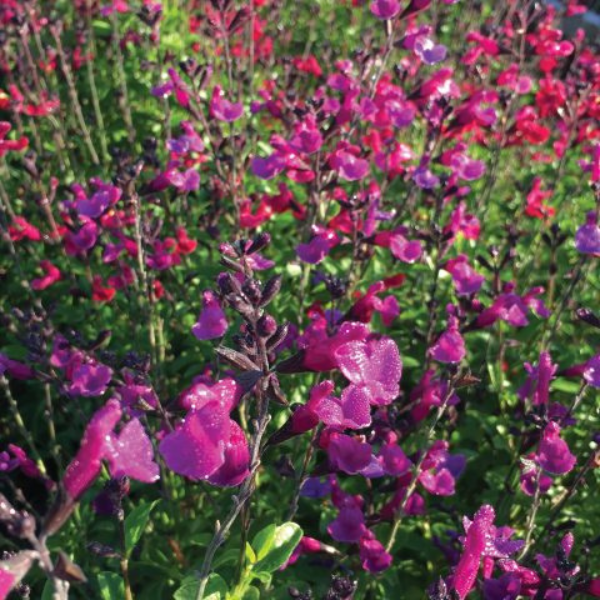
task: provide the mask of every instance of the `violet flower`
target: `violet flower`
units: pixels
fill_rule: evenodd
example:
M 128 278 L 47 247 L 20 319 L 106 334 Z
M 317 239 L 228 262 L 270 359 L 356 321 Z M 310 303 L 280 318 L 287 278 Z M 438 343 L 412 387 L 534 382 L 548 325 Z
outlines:
M 388 569 L 392 562 L 392 555 L 386 551 L 384 546 L 376 539 L 374 534 L 368 530 L 359 540 L 359 553 L 363 569 L 371 573 L 378 573 Z
M 589 212 L 586 219 L 586 223 L 577 230 L 575 238 L 575 246 L 578 251 L 583 254 L 587 254 L 596 256 L 600 256 L 600 228 L 598 225 L 598 218 L 596 212 Z
M 566 442 L 560 438 L 560 427 L 556 422 L 551 422 L 545 427 L 540 443 L 537 455 L 537 462 L 544 470 L 551 474 L 560 475 L 566 474 L 572 470 L 576 462 L 576 458 L 570 451 Z
M 458 363 L 466 356 L 466 350 L 464 341 L 459 331 L 457 318 L 453 315 L 449 315 L 447 330 L 441 334 L 435 343 L 430 349 L 429 352 L 433 359 L 439 362 L 454 364 Z
M 370 5 L 370 9 L 373 14 L 380 19 L 385 20 L 391 19 L 397 16 L 400 12 L 400 4 L 398 0 L 373 0 Z
M 109 367 L 100 363 L 85 363 L 78 366 L 74 369 L 71 377 L 71 381 L 67 389 L 69 394 L 73 396 L 81 396 L 88 397 L 101 396 L 106 390 L 111 380 L 113 372 Z

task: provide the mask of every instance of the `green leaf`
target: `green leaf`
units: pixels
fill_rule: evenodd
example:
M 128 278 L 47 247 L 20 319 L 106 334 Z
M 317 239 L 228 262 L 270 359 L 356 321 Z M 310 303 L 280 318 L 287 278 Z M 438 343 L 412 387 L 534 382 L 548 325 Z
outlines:
M 260 560 L 266 556 L 272 546 L 275 539 L 277 528 L 276 524 L 270 524 L 257 533 L 252 542 L 252 546 L 256 554 L 257 560 Z
M 245 552 L 245 554 L 246 558 L 249 563 L 253 564 L 257 561 L 257 557 L 252 547 L 249 543 L 246 543 Z
M 273 542 L 266 555 L 254 565 L 253 571 L 258 572 L 265 572 L 270 573 L 275 571 L 283 565 L 290 557 L 292 553 L 302 538 L 303 532 L 301 528 L 296 523 L 288 522 L 277 527 L 274 536 Z
M 148 522 L 151 512 L 159 501 L 160 500 L 156 500 L 150 504 L 144 503 L 132 510 L 125 520 L 125 533 L 126 551 L 128 557 L 136 545 L 139 541 Z
M 257 587 L 250 586 L 245 592 L 243 596 L 242 595 L 242 600 L 260 600 L 260 593 Z
M 102 600 L 115 600 L 124 598 L 124 584 L 120 575 L 110 572 L 102 572 L 98 574 L 97 579 Z
M 214 573 L 209 576 L 204 593 L 203 600 L 225 600 L 227 593 L 227 584 L 218 574 Z M 196 600 L 200 583 L 199 579 L 194 576 L 189 576 L 184 579 L 180 588 L 173 595 L 174 600 Z
M 44 586 L 44 588 L 42 594 L 41 600 L 52 600 L 53 598 L 54 589 L 53 585 L 50 580 L 47 580 Z

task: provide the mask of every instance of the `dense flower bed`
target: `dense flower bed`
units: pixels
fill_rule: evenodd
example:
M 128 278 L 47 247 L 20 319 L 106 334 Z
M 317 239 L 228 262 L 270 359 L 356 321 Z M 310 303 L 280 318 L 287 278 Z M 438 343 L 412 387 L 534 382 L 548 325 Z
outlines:
M 53 598 L 247 600 L 262 598 L 332 600 L 402 598 L 513 600 L 561 600 L 600 595 L 600 513 L 596 510 L 600 433 L 598 390 L 600 386 L 600 63 L 598 47 L 582 30 L 565 36 L 560 23 L 587 10 L 584 2 L 569 0 L 561 10 L 533 0 L 323 0 L 314 3 L 271 0 L 99 0 L 0 0 L 0 315 L 0 598 Z

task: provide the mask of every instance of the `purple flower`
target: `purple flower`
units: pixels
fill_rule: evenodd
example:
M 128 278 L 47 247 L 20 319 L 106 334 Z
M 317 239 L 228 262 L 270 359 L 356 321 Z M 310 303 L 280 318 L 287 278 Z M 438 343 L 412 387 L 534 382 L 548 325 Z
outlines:
M 595 388 L 600 388 L 600 354 L 595 356 L 589 360 L 585 364 L 585 368 L 583 372 L 583 376 L 585 381 L 590 385 Z
M 333 489 L 332 482 L 332 476 L 328 476 L 324 481 L 318 477 L 310 477 L 303 482 L 300 492 L 301 497 L 314 498 L 312 499 L 321 498 L 330 495 Z
M 227 330 L 228 324 L 225 315 L 215 294 L 211 290 L 206 290 L 203 294 L 203 308 L 196 324 L 192 327 L 192 332 L 198 340 L 207 340 L 219 338 L 223 336 Z
M 426 65 L 433 65 L 442 61 L 446 58 L 447 50 L 445 46 L 441 44 L 436 45 L 429 37 L 422 35 L 417 37 L 414 43 L 414 52 Z
M 379 454 L 379 458 L 384 471 L 388 475 L 395 477 L 399 477 L 409 471 L 412 466 L 412 462 L 408 459 L 400 447 L 395 444 L 386 444 L 382 446 Z
M 85 363 L 78 366 L 73 371 L 68 389 L 69 394 L 76 396 L 83 396 L 87 397 L 100 396 L 105 392 L 112 377 L 112 370 L 108 367 L 102 364 Z
M 421 166 L 414 170 L 413 179 L 415 183 L 419 188 L 429 190 L 434 188 L 438 186 L 440 182 L 439 178 L 431 172 L 426 166 Z
M 278 152 L 275 152 L 266 158 L 254 157 L 251 162 L 251 169 L 253 174 L 262 179 L 269 180 L 281 173 L 285 169 L 286 165 L 285 157 Z
M 361 538 L 359 542 L 359 553 L 363 569 L 372 573 L 378 573 L 388 569 L 392 561 L 392 556 L 386 551 L 384 546 L 376 539 L 374 534 L 369 530 Z
M 398 15 L 400 11 L 400 4 L 398 0 L 372 0 L 370 7 L 371 12 L 377 17 L 384 20 L 392 19 Z
M 11 359 L 3 353 L 0 353 L 0 375 L 4 375 L 6 373 L 10 376 L 16 379 L 25 380 L 33 378 L 34 374 L 33 370 L 28 366 L 23 363 Z
M 330 163 L 333 169 L 337 172 L 341 179 L 348 181 L 355 181 L 363 179 L 369 171 L 369 164 L 367 160 L 360 158 L 345 150 L 338 150 L 330 157 Z
M 443 268 L 451 274 L 457 295 L 460 296 L 468 296 L 477 293 L 481 288 L 485 280 L 484 276 L 480 275 L 469 265 L 467 256 L 462 254 L 448 261 Z
M 600 255 L 600 228 L 598 225 L 598 218 L 595 212 L 589 212 L 586 219 L 586 223 L 577 230 L 575 238 L 575 246 L 578 251 L 583 254 Z
M 411 264 L 420 259 L 422 254 L 422 247 L 421 242 L 416 240 L 410 241 L 405 238 L 403 234 L 399 232 L 394 232 L 390 238 L 390 250 L 393 256 L 399 260 L 406 263 Z
M 214 87 L 210 104 L 210 114 L 218 120 L 220 121 L 232 123 L 241 117 L 243 113 L 243 106 L 241 102 L 233 103 L 227 100 L 223 97 L 221 88 L 218 86 Z
M 428 492 L 434 495 L 445 496 L 449 496 L 455 494 L 455 486 L 456 480 L 462 473 L 465 467 L 466 461 L 463 455 L 456 455 L 452 456 L 448 451 L 449 443 L 438 439 L 430 448 L 422 465 L 422 470 L 419 476 L 419 481 Z
M 505 573 L 498 579 L 485 579 L 483 585 L 483 590 L 484 600 L 516 600 L 520 594 L 521 588 L 521 581 L 519 577 L 512 573 Z
M 339 239 L 337 235 L 334 231 L 320 229 L 308 243 L 301 243 L 296 248 L 296 252 L 299 258 L 304 262 L 311 264 L 318 264 L 326 257 L 331 249 L 339 243 Z
M 183 172 L 178 171 L 173 169 L 168 172 L 167 176 L 170 184 L 174 186 L 179 191 L 183 193 L 197 191 L 200 185 L 200 176 L 198 172 L 195 168 L 190 168 Z
M 350 341 L 338 347 L 335 353 L 336 362 L 344 375 L 350 382 L 362 387 L 369 396 L 371 404 L 378 405 L 388 405 L 399 395 L 399 383 L 402 373 L 402 361 L 396 344 L 392 339 L 385 337 L 380 339 L 371 338 L 367 341 L 359 340 Z
M 367 531 L 364 522 L 364 516 L 362 510 L 356 506 L 342 506 L 336 519 L 330 523 L 327 529 L 332 538 L 340 542 L 351 543 L 358 542 L 362 535 Z
M 349 474 L 356 474 L 368 467 L 371 461 L 371 446 L 367 443 L 361 442 L 359 438 L 349 436 L 335 432 L 332 432 L 328 448 L 328 454 L 333 467 Z

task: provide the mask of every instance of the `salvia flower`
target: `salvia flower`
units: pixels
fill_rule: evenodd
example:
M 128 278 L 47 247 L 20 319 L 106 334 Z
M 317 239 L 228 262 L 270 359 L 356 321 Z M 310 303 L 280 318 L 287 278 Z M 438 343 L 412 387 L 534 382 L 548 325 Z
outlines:
M 243 106 L 241 102 L 235 103 L 231 102 L 224 98 L 222 90 L 218 85 L 214 87 L 210 104 L 210 112 L 213 117 L 220 121 L 231 123 L 235 121 L 241 117 L 243 113 Z
M 197 323 L 192 327 L 192 332 L 197 339 L 202 340 L 208 340 L 223 337 L 228 328 L 228 324 L 226 317 L 218 299 L 212 291 L 208 290 L 203 293 L 203 308 Z
M 119 400 L 111 399 L 93 415 L 84 433 L 78 453 L 67 468 L 62 483 L 64 488 L 71 500 L 76 501 L 93 483 L 99 474 L 103 460 L 108 463 L 110 472 L 113 477 L 127 476 L 146 483 L 152 483 L 159 478 L 159 467 L 153 460 L 153 451 L 152 444 L 139 420 L 131 419 L 118 434 L 114 431 L 122 416 L 122 410 Z
M 578 251 L 583 254 L 587 254 L 596 256 L 600 256 L 600 228 L 598 225 L 598 219 L 595 212 L 589 212 L 584 225 L 580 226 L 576 233 L 575 240 L 575 246 Z
M 398 0 L 373 0 L 370 5 L 370 9 L 373 14 L 380 19 L 387 20 L 396 17 L 400 12 L 400 4 Z

